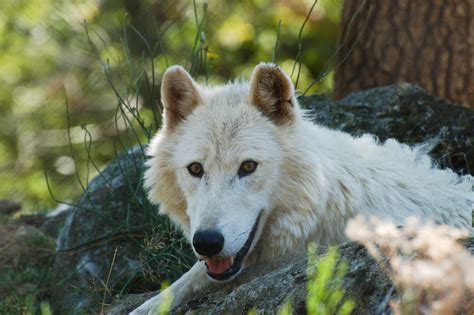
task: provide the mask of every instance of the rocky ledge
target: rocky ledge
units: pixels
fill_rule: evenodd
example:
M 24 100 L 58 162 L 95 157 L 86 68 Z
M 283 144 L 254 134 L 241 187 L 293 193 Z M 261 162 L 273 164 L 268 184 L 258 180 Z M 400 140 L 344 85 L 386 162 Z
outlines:
M 306 255 L 302 253 L 289 259 L 276 262 L 271 265 L 259 266 L 243 272 L 236 281 L 226 285 L 214 292 L 204 292 L 181 305 L 171 310 L 172 314 L 244 314 L 251 310 L 255 310 L 259 314 L 275 314 L 285 303 L 288 299 L 292 301 L 293 311 L 298 314 L 304 314 L 307 291 L 306 283 L 307 259 Z M 397 291 L 390 280 L 375 261 L 362 246 L 353 242 L 339 245 L 340 259 L 348 264 L 348 269 L 342 285 L 346 292 L 347 296 L 357 303 L 353 314 L 392 314 L 388 301 L 398 299 Z M 115 303 L 106 313 L 110 315 L 126 314 L 159 291 L 152 293 L 130 295 Z M 469 251 L 474 254 L 474 238 L 470 238 L 463 243 Z

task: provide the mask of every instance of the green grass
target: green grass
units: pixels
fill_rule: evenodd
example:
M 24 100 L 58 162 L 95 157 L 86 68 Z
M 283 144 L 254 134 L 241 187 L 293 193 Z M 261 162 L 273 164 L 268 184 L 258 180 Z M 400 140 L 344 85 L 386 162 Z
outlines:
M 351 314 L 355 307 L 355 303 L 346 293 L 343 284 L 344 278 L 347 272 L 347 263 L 341 259 L 337 247 L 330 247 L 327 253 L 321 256 L 316 255 L 316 245 L 310 245 L 308 249 L 307 278 L 307 289 L 306 308 L 307 314 L 314 315 L 347 315 Z M 288 300 L 278 311 L 278 315 L 289 315 L 293 314 L 293 310 L 292 301 Z
M 16 237 L 11 246 L 18 252 L 8 251 L 6 247 L 2 252 L 3 255 L 18 255 L 17 260 L 12 257 L 7 261 L 8 265 L 0 266 L 0 314 L 48 314 L 47 311 L 48 288 L 50 279 L 50 267 L 52 260 L 55 245 L 53 240 L 36 230 L 32 230 L 22 237 Z M 10 234 L 5 237 L 12 237 Z

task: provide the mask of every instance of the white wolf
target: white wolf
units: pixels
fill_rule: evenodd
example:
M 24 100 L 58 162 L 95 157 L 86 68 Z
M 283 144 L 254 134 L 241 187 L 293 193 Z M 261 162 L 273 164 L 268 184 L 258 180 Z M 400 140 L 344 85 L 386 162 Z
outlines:
M 473 178 L 469 176 L 459 177 L 453 171 L 436 169 L 427 155 L 393 140 L 381 144 L 372 136 L 353 137 L 346 133 L 325 128 L 304 120 L 303 113 L 298 104 L 291 81 L 281 68 L 272 64 L 260 64 L 254 70 L 250 82 L 237 82 L 211 87 L 198 85 L 181 66 L 170 67 L 164 75 L 162 85 L 162 100 L 164 107 L 163 126 L 149 146 L 145 182 L 151 201 L 160 205 L 160 210 L 178 224 L 192 244 L 199 261 L 185 274 L 166 290 L 173 296 L 175 305 L 214 282 L 227 281 L 238 275 L 241 270 L 256 263 L 265 263 L 294 251 L 304 250 L 309 242 L 323 244 L 345 242 L 344 229 L 347 221 L 356 215 L 377 216 L 402 224 L 407 217 L 412 215 L 452 226 L 471 228 L 471 212 L 474 196 L 472 190 Z M 145 302 L 133 314 L 155 313 L 164 292 Z

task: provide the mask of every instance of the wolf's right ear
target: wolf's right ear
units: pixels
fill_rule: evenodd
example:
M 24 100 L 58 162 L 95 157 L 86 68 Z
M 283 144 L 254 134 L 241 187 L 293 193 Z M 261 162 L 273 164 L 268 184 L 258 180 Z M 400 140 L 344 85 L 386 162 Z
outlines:
M 257 65 L 252 75 L 250 86 L 250 102 L 254 105 L 267 117 L 277 124 L 287 124 L 293 122 L 296 115 L 295 108 L 296 104 L 296 100 L 294 91 L 294 87 L 288 75 L 277 65 L 269 63 L 262 63 Z
M 173 128 L 195 109 L 195 107 L 202 101 L 197 88 L 197 85 L 193 79 L 183 67 L 175 65 L 168 68 L 163 76 L 161 87 L 162 102 L 164 107 L 164 126 L 169 129 Z

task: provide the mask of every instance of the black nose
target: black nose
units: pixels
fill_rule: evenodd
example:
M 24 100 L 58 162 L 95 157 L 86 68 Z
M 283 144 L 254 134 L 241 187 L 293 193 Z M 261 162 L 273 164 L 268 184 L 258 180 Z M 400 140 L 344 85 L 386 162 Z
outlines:
M 197 253 L 204 256 L 211 256 L 219 254 L 223 248 L 224 244 L 224 236 L 220 232 L 212 230 L 206 230 L 202 231 L 198 231 L 194 234 L 193 241 L 193 246 Z

